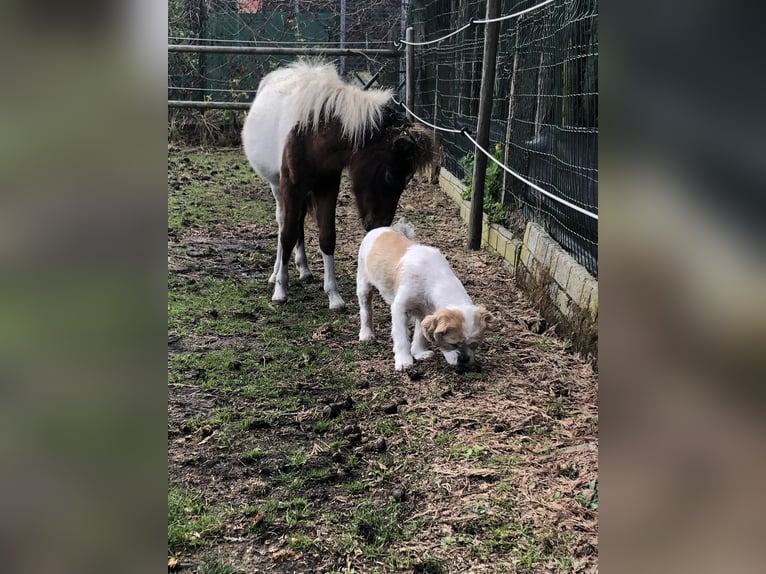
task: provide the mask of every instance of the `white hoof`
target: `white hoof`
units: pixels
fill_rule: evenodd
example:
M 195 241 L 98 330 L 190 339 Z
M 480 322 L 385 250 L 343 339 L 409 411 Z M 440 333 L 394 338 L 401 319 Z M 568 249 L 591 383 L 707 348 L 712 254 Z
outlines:
M 371 341 L 375 340 L 375 336 L 373 332 L 368 329 L 366 330 L 361 330 L 359 334 L 359 340 L 362 341 Z
M 345 303 L 338 293 L 328 292 L 329 300 L 329 308 L 332 310 L 341 310 L 345 309 Z

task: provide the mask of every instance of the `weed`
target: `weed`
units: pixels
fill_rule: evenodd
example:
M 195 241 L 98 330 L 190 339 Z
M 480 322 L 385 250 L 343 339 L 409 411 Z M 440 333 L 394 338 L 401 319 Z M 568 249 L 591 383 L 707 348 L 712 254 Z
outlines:
M 290 465 L 294 467 L 300 467 L 306 464 L 309 460 L 309 456 L 301 449 L 295 449 L 286 452 L 286 457 Z
M 444 433 L 439 435 L 435 439 L 435 444 L 441 447 L 446 447 L 452 444 L 455 439 L 455 435 L 451 433 Z
M 317 420 L 314 424 L 313 430 L 318 434 L 322 434 L 328 431 L 333 425 L 332 421 L 326 420 Z
M 359 466 L 360 461 L 358 455 L 355 453 L 353 453 L 348 456 L 346 460 L 346 464 L 348 468 L 353 469 Z
M 357 495 L 367 491 L 369 487 L 367 483 L 360 481 L 354 481 L 347 484 L 346 487 L 347 492 L 352 495 Z
M 251 463 L 265 456 L 265 453 L 260 448 L 256 447 L 248 450 L 243 453 L 240 458 L 241 461 L 246 464 Z
M 299 491 L 305 487 L 307 479 L 298 472 L 285 472 L 279 471 L 274 477 L 274 483 L 294 491 Z
M 288 541 L 289 545 L 291 549 L 299 552 L 303 552 L 314 549 L 318 549 L 320 546 L 320 541 L 304 533 L 299 533 L 291 536 Z
M 488 160 L 485 175 L 483 203 L 483 211 L 487 216 L 490 223 L 504 223 L 507 216 L 506 210 L 502 204 L 497 201 L 501 194 L 502 178 L 502 169 L 494 161 Z M 462 193 L 462 198 L 467 200 L 471 198 L 472 190 L 473 173 L 475 157 L 471 154 L 466 154 L 459 162 L 469 174 L 462 180 L 466 187 Z M 496 144 L 493 157 L 502 163 L 504 159 L 502 145 Z
M 554 351 L 559 348 L 559 343 L 554 339 L 546 337 L 541 337 L 535 341 L 534 346 L 538 349 L 545 352 L 550 352 Z
M 597 480 L 591 480 L 588 485 L 588 488 L 581 494 L 575 496 L 575 500 L 585 508 L 594 511 L 598 509 L 598 484 Z
M 313 469 L 307 473 L 307 477 L 309 480 L 322 481 L 327 480 L 332 474 L 331 470 L 327 468 L 320 468 L 316 469 Z
M 479 458 L 484 451 L 486 450 L 485 447 L 479 445 L 468 447 L 458 444 L 450 447 L 447 452 L 448 458 L 449 460 L 458 459 L 464 459 L 466 460 Z
M 560 419 L 564 416 L 563 400 L 559 396 L 550 401 L 547 408 L 548 414 L 551 418 Z
M 294 498 L 287 503 L 284 517 L 287 525 L 291 528 L 311 517 L 313 511 L 311 502 L 303 498 Z
M 399 524 L 400 507 L 399 503 L 390 503 L 382 507 L 371 507 L 371 505 L 365 505 L 354 514 L 352 523 L 353 533 L 357 540 L 361 542 L 363 554 L 368 557 L 377 557 L 385 554 L 388 545 L 398 540 L 401 536 Z

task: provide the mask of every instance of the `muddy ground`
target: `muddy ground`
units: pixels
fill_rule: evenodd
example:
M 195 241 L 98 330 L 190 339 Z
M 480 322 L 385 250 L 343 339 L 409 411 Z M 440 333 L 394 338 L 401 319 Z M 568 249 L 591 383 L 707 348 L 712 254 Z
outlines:
M 363 233 L 345 183 L 339 203 L 336 261 L 340 291 L 348 306 L 344 313 L 330 312 L 321 285 L 322 269 L 314 223 L 307 224 L 307 251 L 315 280 L 301 284 L 291 267 L 288 305 L 273 309 L 267 280 L 272 270 L 276 243 L 273 202 L 268 186 L 254 176 L 240 151 L 170 148 L 168 163 L 168 461 L 168 568 L 189 572 L 299 573 L 362 572 L 596 572 L 597 564 L 598 507 L 597 456 L 597 377 L 590 363 L 577 356 L 528 303 L 499 259 L 486 252 L 465 250 L 466 229 L 454 204 L 434 185 L 414 180 L 402 196 L 397 214 L 414 224 L 419 240 L 442 249 L 475 302 L 485 305 L 497 318 L 496 329 L 477 353 L 481 367 L 459 375 L 438 355 L 406 373 L 394 372 L 388 309 L 378 296 L 374 303 L 377 343 L 359 343 L 355 290 L 356 252 Z

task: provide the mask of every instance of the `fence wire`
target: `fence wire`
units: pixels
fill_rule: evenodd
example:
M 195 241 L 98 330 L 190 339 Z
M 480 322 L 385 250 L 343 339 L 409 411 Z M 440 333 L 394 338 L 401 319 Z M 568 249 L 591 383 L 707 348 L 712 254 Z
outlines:
M 490 134 L 491 152 L 496 160 L 564 201 L 556 201 L 491 163 L 485 189 L 485 209 L 497 221 L 520 231 L 527 220 L 541 222 L 554 239 L 593 274 L 598 275 L 598 221 L 586 213 L 598 214 L 598 166 L 597 162 L 598 104 L 597 65 L 598 61 L 597 0 L 558 0 L 542 3 L 538 0 L 501 0 L 500 32 Z M 470 184 L 475 147 L 459 130 L 473 131 L 477 123 L 484 26 L 465 24 L 484 20 L 485 1 L 412 0 L 409 20 L 414 28 L 416 74 L 415 113 L 431 123 L 458 131 L 437 133 L 443 152 L 443 166 Z M 513 18 L 504 17 L 519 12 L 525 12 Z M 464 27 L 458 35 L 450 33 Z M 424 43 L 441 38 L 439 43 Z

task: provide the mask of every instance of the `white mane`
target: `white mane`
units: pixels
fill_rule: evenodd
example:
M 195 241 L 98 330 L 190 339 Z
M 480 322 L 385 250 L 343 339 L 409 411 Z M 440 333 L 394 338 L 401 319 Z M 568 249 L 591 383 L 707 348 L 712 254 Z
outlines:
M 286 68 L 292 71 L 294 83 L 299 88 L 290 93 L 290 102 L 298 124 L 303 128 L 310 127 L 316 131 L 321 120 L 337 119 L 341 124 L 343 136 L 347 138 L 355 148 L 361 145 L 367 131 L 378 126 L 382 116 L 381 109 L 391 98 L 394 93 L 390 90 L 382 90 L 374 89 L 365 91 L 355 86 L 343 82 L 332 65 L 311 63 L 299 61 L 291 64 Z

